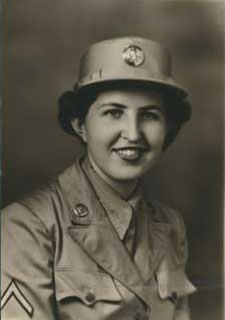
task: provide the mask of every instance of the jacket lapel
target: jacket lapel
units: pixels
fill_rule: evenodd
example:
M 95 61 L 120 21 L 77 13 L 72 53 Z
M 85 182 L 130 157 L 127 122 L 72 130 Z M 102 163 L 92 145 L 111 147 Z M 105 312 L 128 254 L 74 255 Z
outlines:
M 138 213 L 138 217 L 137 232 L 139 236 L 137 240 L 137 248 L 135 254 L 134 259 L 146 284 L 148 282 L 157 268 L 162 259 L 165 255 L 169 241 L 168 236 L 169 238 L 170 225 L 165 222 L 157 222 L 153 220 L 152 215 L 153 207 L 149 207 L 145 201 L 142 202 L 142 210 Z
M 129 254 L 119 238 L 95 193 L 87 178 L 82 170 L 79 162 L 77 161 L 76 165 L 69 168 L 58 178 L 63 192 L 69 206 L 70 222 L 68 225 L 68 231 L 71 236 L 98 265 L 138 296 L 150 306 L 151 304 L 149 292 L 149 288 L 146 283 L 146 279 L 151 277 L 161 259 L 165 252 L 165 247 L 168 231 L 168 226 L 156 224 L 151 224 L 151 246 L 152 250 L 148 250 L 148 268 L 144 270 L 145 276 L 143 280 L 135 262 L 131 259 Z M 138 250 L 137 259 L 141 258 L 139 265 L 146 265 L 146 257 L 141 254 L 144 244 L 140 243 Z M 84 205 L 87 211 L 85 216 L 78 216 L 75 209 L 80 205 Z

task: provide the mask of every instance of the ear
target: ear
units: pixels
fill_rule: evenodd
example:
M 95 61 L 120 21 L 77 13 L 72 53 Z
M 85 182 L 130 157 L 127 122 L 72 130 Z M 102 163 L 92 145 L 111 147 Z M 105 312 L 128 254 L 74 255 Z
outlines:
M 80 136 L 84 143 L 85 142 L 86 144 L 87 140 L 86 135 L 86 130 L 85 125 L 83 122 L 82 125 L 79 119 L 73 119 L 71 122 L 71 124 L 75 132 Z

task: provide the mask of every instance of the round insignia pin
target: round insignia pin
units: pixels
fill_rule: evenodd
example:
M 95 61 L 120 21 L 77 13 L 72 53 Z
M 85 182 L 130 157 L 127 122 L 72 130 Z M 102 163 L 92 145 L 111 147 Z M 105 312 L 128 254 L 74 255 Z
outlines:
M 74 210 L 75 215 L 80 218 L 86 217 L 89 213 L 89 211 L 87 207 L 83 204 L 80 204 L 76 205 L 76 206 Z
M 132 66 L 136 66 L 134 67 L 141 65 L 144 61 L 144 53 L 142 49 L 139 46 L 135 45 L 131 45 L 127 47 L 123 50 L 123 52 L 122 56 L 126 63 L 127 63 Z

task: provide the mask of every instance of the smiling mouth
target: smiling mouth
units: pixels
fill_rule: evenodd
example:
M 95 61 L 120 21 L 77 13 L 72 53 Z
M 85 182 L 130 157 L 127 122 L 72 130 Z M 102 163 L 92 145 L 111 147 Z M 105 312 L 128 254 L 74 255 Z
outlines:
M 125 147 L 121 148 L 117 148 L 112 150 L 121 158 L 121 159 L 129 161 L 129 160 L 132 161 L 138 160 L 142 157 L 144 153 L 147 149 L 148 148 L 140 147 Z

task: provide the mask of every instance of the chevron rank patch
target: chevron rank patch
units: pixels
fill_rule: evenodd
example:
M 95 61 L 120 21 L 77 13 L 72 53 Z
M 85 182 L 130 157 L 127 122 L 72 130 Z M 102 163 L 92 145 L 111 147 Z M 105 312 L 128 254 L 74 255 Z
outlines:
M 22 292 L 15 280 L 12 280 L 4 292 L 1 297 L 1 310 L 5 309 L 4 308 L 10 300 L 14 298 L 16 301 L 21 307 L 27 313 L 30 318 L 32 318 L 34 309 L 33 307 Z

